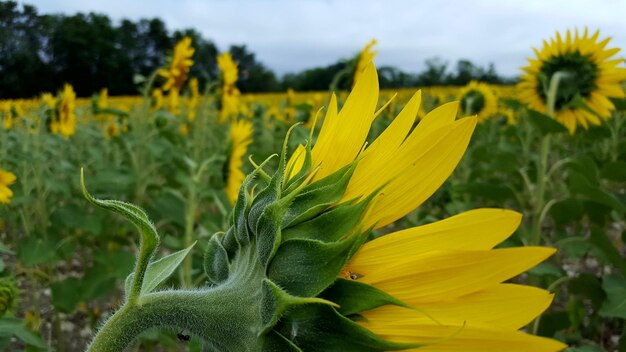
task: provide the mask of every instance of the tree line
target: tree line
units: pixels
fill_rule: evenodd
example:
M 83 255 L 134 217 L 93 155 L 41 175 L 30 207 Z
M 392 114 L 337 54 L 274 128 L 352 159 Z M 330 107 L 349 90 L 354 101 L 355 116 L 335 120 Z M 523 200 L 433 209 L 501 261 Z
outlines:
M 39 14 L 34 6 L 28 5 L 19 6 L 16 1 L 2 1 L 0 5 L 0 98 L 20 98 L 37 96 L 45 91 L 54 91 L 65 82 L 71 83 L 79 96 L 88 96 L 106 86 L 110 95 L 134 95 L 139 91 L 133 81 L 134 74 L 148 75 L 164 64 L 175 43 L 186 35 L 191 37 L 195 46 L 194 63 L 190 75 L 196 77 L 203 83 L 217 78 L 219 74 L 215 59 L 219 52 L 217 46 L 194 29 L 169 31 L 162 19 L 156 18 L 133 21 L 124 19 L 116 23 L 105 15 L 96 13 L 67 15 L 55 14 Z M 290 88 L 301 91 L 314 90 L 327 90 L 339 73 L 349 71 L 354 64 L 355 58 L 339 60 L 331 65 L 310 69 L 280 77 L 260 62 L 245 45 L 231 45 L 228 49 L 239 66 L 239 79 L 237 85 L 242 92 L 256 92 L 281 91 Z M 495 83 L 507 83 L 511 81 L 498 75 L 492 65 L 486 68 L 479 67 L 466 60 L 460 60 L 452 70 L 447 63 L 438 59 L 429 59 L 423 72 L 414 74 L 405 72 L 393 67 L 379 67 L 381 88 L 440 85 L 462 85 L 474 79 Z M 351 86 L 351 75 L 342 75 L 335 83 L 340 90 Z

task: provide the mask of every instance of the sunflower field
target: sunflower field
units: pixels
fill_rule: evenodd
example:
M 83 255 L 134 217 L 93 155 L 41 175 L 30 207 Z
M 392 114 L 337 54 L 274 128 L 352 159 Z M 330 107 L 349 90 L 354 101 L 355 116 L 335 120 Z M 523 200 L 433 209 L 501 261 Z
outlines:
M 228 51 L 217 55 L 218 79 L 201 83 L 190 71 L 196 62 L 193 38 L 183 37 L 172 49 L 163 66 L 148 76 L 136 75 L 137 96 L 109 96 L 106 86 L 88 98 L 78 98 L 70 83 L 31 99 L 0 100 L 0 347 L 5 350 L 50 351 L 427 351 L 626 352 L 626 68 L 618 50 L 598 31 L 574 29 L 556 34 L 534 50 L 516 85 L 495 85 L 472 80 L 467 86 L 437 86 L 380 90 L 373 41 L 365 46 L 341 75 L 351 77 L 351 89 L 310 92 L 240 93 L 238 63 Z

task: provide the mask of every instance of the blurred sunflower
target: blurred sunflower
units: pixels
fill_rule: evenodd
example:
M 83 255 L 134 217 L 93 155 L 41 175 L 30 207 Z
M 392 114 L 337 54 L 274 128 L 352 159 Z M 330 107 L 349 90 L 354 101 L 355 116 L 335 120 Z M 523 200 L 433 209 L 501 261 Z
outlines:
M 58 118 L 56 129 L 61 134 L 66 138 L 68 138 L 74 134 L 76 130 L 76 123 L 75 112 L 74 112 L 76 100 L 76 95 L 73 88 L 70 84 L 65 84 L 62 94 L 61 100 L 59 105 Z
M 192 46 L 192 39 L 189 37 L 183 37 L 176 45 L 172 56 L 170 60 L 168 68 L 160 69 L 158 72 L 160 76 L 166 78 L 166 81 L 162 87 L 162 91 L 167 91 L 172 88 L 180 89 L 187 78 L 190 68 L 194 63 L 192 59 L 195 50 Z
M 16 179 L 16 175 L 6 170 L 0 169 L 0 203 L 4 204 L 8 204 L 10 202 L 10 198 L 13 196 L 13 192 L 11 190 L 8 186 L 12 185 Z
M 461 111 L 465 116 L 476 115 L 480 121 L 484 121 L 497 113 L 498 100 L 494 91 L 487 83 L 472 81 L 462 89 L 459 94 L 460 97 Z
M 242 159 L 246 153 L 248 147 L 252 142 L 253 127 L 251 122 L 244 120 L 240 120 L 238 121 L 232 121 L 230 129 L 230 153 L 227 164 L 226 187 L 226 193 L 231 204 L 234 204 L 236 200 L 242 183 L 246 176 L 241 169 L 243 163 Z
M 561 78 L 556 95 L 554 110 L 554 118 L 562 124 L 566 126 L 570 133 L 574 133 L 578 124 L 586 129 L 590 124 L 597 125 L 610 117 L 611 112 L 615 107 L 609 99 L 626 96 L 619 83 L 626 79 L 626 69 L 617 66 L 625 60 L 611 58 L 619 52 L 620 48 L 606 48 L 611 38 L 600 40 L 598 30 L 591 36 L 586 28 L 581 36 L 577 29 L 573 35 L 568 29 L 564 39 L 558 31 L 555 37 L 548 42 L 544 40 L 542 50 L 533 49 L 537 58 L 528 60 L 530 65 L 522 69 L 526 72 L 521 76 L 520 89 L 520 98 L 532 108 L 541 111 L 547 112 L 548 99 L 547 94 L 549 83 L 555 74 L 559 73 Z
M 233 60 L 231 54 L 228 52 L 220 54 L 217 58 L 217 62 L 220 70 L 220 75 L 222 83 L 221 92 L 221 105 L 219 117 L 220 122 L 225 122 L 232 116 L 238 114 L 240 107 L 239 98 L 241 94 L 235 84 L 238 77 L 238 69 L 237 65 Z

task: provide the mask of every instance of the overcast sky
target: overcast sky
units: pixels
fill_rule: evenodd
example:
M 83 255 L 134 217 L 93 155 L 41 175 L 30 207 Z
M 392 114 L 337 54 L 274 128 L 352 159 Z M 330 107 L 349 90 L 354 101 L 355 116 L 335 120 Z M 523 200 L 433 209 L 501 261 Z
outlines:
M 217 44 L 220 50 L 226 50 L 230 44 L 246 44 L 257 56 L 259 60 L 280 74 L 333 63 L 338 59 L 352 56 L 372 38 L 379 40 L 376 62 L 378 66 L 393 65 L 410 72 L 416 72 L 423 69 L 425 59 L 437 56 L 453 64 L 460 58 L 467 58 L 481 65 L 493 62 L 500 73 L 511 76 L 518 74 L 518 69 L 532 53 L 531 46 L 540 46 L 542 39 L 551 37 L 556 30 L 587 26 L 591 29 L 600 28 L 602 36 L 613 36 L 612 46 L 626 48 L 626 0 L 434 0 L 430 1 L 394 0 L 376 1 L 354 0 L 145 0 L 22 0 L 18 2 L 36 5 L 41 13 L 61 13 L 92 12 L 105 13 L 115 20 L 161 17 L 171 30 L 193 27 Z

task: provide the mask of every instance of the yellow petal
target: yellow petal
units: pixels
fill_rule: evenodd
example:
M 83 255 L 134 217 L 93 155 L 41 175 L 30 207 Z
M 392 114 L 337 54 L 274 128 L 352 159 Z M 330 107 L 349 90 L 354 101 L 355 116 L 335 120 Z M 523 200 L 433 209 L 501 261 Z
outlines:
M 351 260 L 349 266 L 358 272 L 365 272 L 374 267 L 395 261 L 398 257 L 419 255 L 433 250 L 489 250 L 510 236 L 517 228 L 521 220 L 521 214 L 513 211 L 501 209 L 476 209 L 433 223 L 411 228 L 382 236 L 362 246 Z
M 360 275 L 359 281 L 372 285 L 408 303 L 418 307 L 423 303 L 452 299 L 494 286 L 519 274 L 533 267 L 554 253 L 555 249 L 543 247 L 520 247 L 490 250 L 462 251 L 458 250 L 448 251 L 436 251 L 414 256 L 399 256 L 393 261 L 370 268 L 366 271 L 360 271 L 350 265 L 346 269 Z
M 378 78 L 375 66 L 370 62 L 347 99 L 341 110 L 337 116 L 337 120 L 332 139 L 325 141 L 318 140 L 313 150 L 313 165 L 320 165 L 320 170 L 315 176 L 313 181 L 320 179 L 336 171 L 354 160 L 361 150 L 366 139 L 373 119 L 378 99 Z M 315 151 L 319 147 L 324 153 Z
M 484 328 L 437 325 L 391 325 L 374 329 L 376 334 L 391 341 L 398 342 L 414 342 L 433 343 L 432 345 L 409 350 L 419 352 L 505 352 L 555 352 L 563 350 L 567 346 L 557 341 L 520 332 L 494 328 L 490 329 Z
M 492 327 L 516 330 L 521 328 L 529 323 L 549 307 L 554 295 L 545 290 L 528 286 L 512 284 L 501 284 L 490 288 L 460 297 L 454 300 L 429 303 L 424 303 L 417 307 L 420 311 L 396 306 L 384 306 L 361 314 L 369 321 L 363 325 L 369 328 L 402 321 L 408 324 L 437 324 L 467 326 Z

